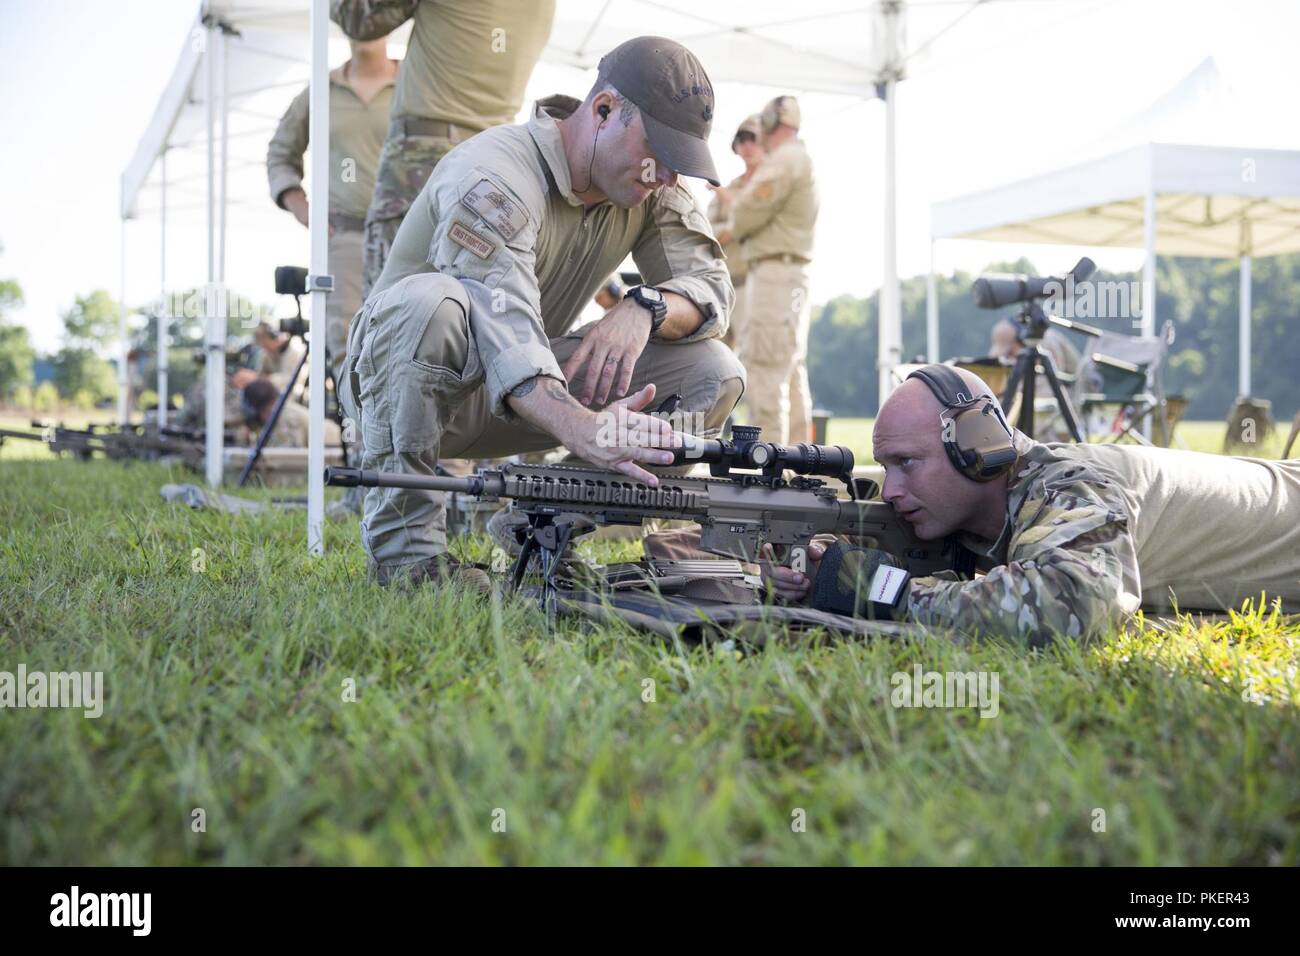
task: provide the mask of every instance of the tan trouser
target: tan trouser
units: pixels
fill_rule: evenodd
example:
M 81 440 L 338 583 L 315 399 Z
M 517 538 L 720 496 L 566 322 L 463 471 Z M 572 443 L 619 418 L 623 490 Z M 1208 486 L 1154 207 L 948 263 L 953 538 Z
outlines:
M 337 380 L 345 359 L 350 322 L 361 306 L 362 256 L 364 235 L 361 231 L 337 230 L 328 239 L 329 270 L 334 279 L 334 290 L 327 298 L 326 342 Z
M 746 392 L 747 418 L 739 423 L 761 426 L 764 439 L 783 443 L 811 441 L 811 402 L 806 369 L 807 344 L 810 319 L 805 265 L 767 260 L 751 264 L 742 293 L 744 297 L 743 320 L 735 346 L 749 378 Z
M 364 454 L 362 468 L 431 476 L 440 457 L 492 458 L 553 448 L 560 444 L 550 433 L 521 420 L 506 421 L 491 415 L 480 355 L 469 328 L 467 295 L 457 280 L 436 273 L 411 275 L 369 299 L 352 327 L 343 400 L 346 415 L 360 421 Z M 683 396 L 678 412 L 699 415 L 698 435 L 715 438 L 744 389 L 744 372 L 734 355 L 716 339 L 686 343 L 649 342 L 636 365 L 630 390 L 655 382 L 660 400 L 674 393 Z M 446 550 L 445 511 L 442 493 L 375 487 L 366 496 L 361 532 L 363 546 L 374 563 L 394 567 L 426 560 Z M 591 327 L 549 341 L 561 367 Z

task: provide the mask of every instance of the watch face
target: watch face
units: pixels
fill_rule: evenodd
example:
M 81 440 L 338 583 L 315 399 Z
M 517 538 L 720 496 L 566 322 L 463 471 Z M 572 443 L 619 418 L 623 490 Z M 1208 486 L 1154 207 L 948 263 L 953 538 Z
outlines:
M 653 287 L 642 286 L 640 289 L 642 296 L 653 301 L 662 301 L 663 297 L 661 291 Z

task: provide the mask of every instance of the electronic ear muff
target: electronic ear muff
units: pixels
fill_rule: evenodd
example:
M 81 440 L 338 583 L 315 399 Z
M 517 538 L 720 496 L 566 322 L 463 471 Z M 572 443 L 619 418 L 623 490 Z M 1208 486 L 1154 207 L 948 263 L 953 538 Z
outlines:
M 1000 406 L 992 396 L 975 396 L 958 373 L 949 366 L 934 364 L 915 371 L 906 377 L 922 380 L 950 415 L 942 415 L 944 448 L 955 468 L 966 477 L 977 482 L 987 482 L 1006 474 L 1013 468 L 1018 457 L 1014 442 L 1014 433 L 1006 421 Z

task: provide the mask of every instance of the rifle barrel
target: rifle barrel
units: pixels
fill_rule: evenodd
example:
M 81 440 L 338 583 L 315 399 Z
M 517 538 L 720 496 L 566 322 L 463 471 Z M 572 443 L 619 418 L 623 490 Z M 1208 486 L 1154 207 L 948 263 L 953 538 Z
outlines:
M 325 483 L 333 486 L 350 487 L 397 487 L 478 495 L 484 494 L 484 479 L 480 476 L 457 477 L 447 476 L 426 476 L 331 466 L 325 469 Z

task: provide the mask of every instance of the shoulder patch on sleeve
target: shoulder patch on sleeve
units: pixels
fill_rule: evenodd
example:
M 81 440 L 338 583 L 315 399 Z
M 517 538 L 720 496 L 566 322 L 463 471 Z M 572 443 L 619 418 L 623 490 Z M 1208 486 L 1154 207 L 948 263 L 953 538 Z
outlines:
M 480 217 L 492 228 L 509 242 L 529 223 L 529 215 L 524 206 L 486 177 L 481 179 L 466 193 L 461 197 L 461 203 Z
M 482 260 L 488 260 L 498 251 L 495 243 L 476 232 L 459 221 L 453 221 L 448 232 L 449 238 Z
M 695 201 L 689 192 L 679 183 L 673 186 L 661 187 L 657 192 L 658 201 L 667 208 L 680 214 L 687 214 L 696 208 Z

